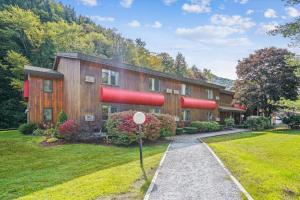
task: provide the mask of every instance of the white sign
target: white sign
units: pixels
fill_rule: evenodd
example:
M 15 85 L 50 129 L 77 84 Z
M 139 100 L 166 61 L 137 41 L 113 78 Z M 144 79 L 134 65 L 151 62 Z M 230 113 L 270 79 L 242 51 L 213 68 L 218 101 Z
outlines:
M 86 115 L 85 116 L 85 121 L 94 121 L 95 119 L 94 115 L 88 114 Z
M 95 77 L 93 76 L 85 76 L 85 82 L 87 82 L 94 83 L 95 81 Z
M 166 89 L 166 93 L 172 94 L 170 93 L 172 93 L 172 89 L 168 88 Z
M 179 90 L 173 90 L 174 95 L 175 94 L 179 94 Z
M 220 97 L 218 96 L 214 97 L 217 99 L 215 100 L 220 100 Z
M 146 117 L 144 113 L 142 112 L 136 112 L 133 117 L 133 119 L 134 123 L 139 124 L 143 124 L 145 121 Z

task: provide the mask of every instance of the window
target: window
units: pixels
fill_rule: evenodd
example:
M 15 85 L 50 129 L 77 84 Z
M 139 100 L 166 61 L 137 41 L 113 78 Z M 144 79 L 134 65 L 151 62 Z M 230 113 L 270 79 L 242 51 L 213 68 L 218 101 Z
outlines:
M 213 99 L 213 90 L 209 89 L 205 90 L 207 91 L 207 98 L 209 99 Z
M 154 91 L 160 91 L 160 83 L 158 79 L 153 78 L 149 78 L 149 90 Z
M 110 114 L 113 113 L 118 112 L 118 108 L 116 106 L 102 105 L 102 118 L 103 120 L 107 120 Z
M 115 85 L 115 86 L 119 85 L 119 72 L 114 71 L 106 69 L 102 69 L 102 83 L 104 84 Z
M 149 111 L 149 113 L 153 113 L 160 114 L 161 113 L 161 109 L 159 108 L 150 108 Z
M 184 95 L 189 96 L 191 93 L 191 88 L 185 84 L 181 84 L 181 95 Z
M 46 92 L 52 92 L 53 90 L 53 81 L 51 80 L 43 80 L 43 91 Z
M 44 121 L 48 122 L 51 121 L 52 121 L 52 108 L 45 108 L 43 111 L 43 117 Z
M 212 121 L 213 120 L 213 116 L 212 112 L 207 112 L 207 119 L 208 121 Z
M 185 121 L 190 121 L 190 110 L 183 110 L 182 113 L 182 120 Z

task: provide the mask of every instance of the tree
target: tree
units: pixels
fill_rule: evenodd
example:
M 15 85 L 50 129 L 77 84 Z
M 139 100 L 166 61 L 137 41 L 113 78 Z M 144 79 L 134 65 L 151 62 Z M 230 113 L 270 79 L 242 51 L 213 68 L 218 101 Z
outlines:
M 170 73 L 174 73 L 174 60 L 168 53 L 164 52 L 163 52 L 159 54 L 158 53 L 158 57 L 160 57 L 162 61 L 163 68 L 163 72 Z
M 204 68 L 202 74 L 203 72 L 203 76 L 204 76 L 206 80 L 211 81 L 212 81 L 212 80 L 214 76 L 210 69 L 208 69 Z
M 236 97 L 239 102 L 247 106 L 251 110 L 257 109 L 262 111 L 267 117 L 280 106 L 276 104 L 283 98 L 290 100 L 296 100 L 298 95 L 299 79 L 295 74 L 296 71 L 299 65 L 295 66 L 288 63 L 287 59 L 293 57 L 294 55 L 285 49 L 280 49 L 272 47 L 258 50 L 256 51 L 248 57 L 238 62 L 236 69 L 238 78 L 235 85 Z
M 175 59 L 174 66 L 175 74 L 179 76 L 186 76 L 187 74 L 187 64 L 185 60 L 185 58 L 182 53 L 178 52 L 178 53 Z
M 192 78 L 202 80 L 206 80 L 205 76 L 204 76 L 202 71 L 198 68 L 197 69 L 196 65 L 193 65 L 188 71 L 189 77 Z

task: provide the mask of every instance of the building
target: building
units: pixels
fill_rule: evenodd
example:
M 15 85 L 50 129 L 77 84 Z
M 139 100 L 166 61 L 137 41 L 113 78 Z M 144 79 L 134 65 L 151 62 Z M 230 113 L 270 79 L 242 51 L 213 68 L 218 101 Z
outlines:
M 179 124 L 188 123 L 191 121 L 200 120 L 204 121 L 213 120 L 223 122 L 226 117 L 234 117 L 237 123 L 240 121 L 241 114 L 244 110 L 236 106 L 232 106 L 233 96 L 233 92 L 227 90 L 222 86 L 203 81 L 179 77 L 145 68 L 122 63 L 112 59 L 105 59 L 78 53 L 59 53 L 56 57 L 53 69 L 48 69 L 29 66 L 25 66 L 24 96 L 28 103 L 28 120 L 31 122 L 40 123 L 44 122 L 55 123 L 59 112 L 63 109 L 67 114 L 69 119 L 73 119 L 88 131 L 95 131 L 99 130 L 108 117 L 110 113 L 127 110 L 137 110 L 146 112 L 165 113 L 175 116 Z

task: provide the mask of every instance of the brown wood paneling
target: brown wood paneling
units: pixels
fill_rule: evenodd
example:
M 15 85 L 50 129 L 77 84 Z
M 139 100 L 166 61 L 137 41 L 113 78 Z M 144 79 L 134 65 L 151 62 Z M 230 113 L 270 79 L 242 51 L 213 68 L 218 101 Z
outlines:
M 233 101 L 233 95 L 227 94 L 225 94 L 221 93 L 220 96 L 220 105 L 225 106 L 231 106 Z

